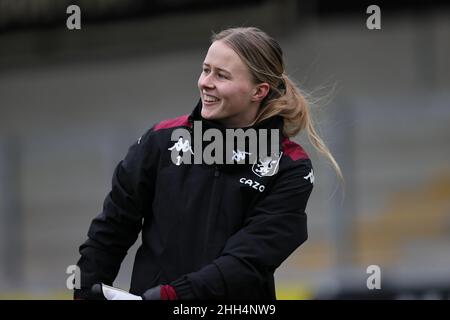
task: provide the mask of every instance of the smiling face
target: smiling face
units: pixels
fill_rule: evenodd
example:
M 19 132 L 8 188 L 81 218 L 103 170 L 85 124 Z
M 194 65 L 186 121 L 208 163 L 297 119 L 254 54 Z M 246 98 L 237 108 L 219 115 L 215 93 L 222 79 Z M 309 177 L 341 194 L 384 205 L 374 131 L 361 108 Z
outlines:
M 261 100 L 267 95 L 270 87 L 267 83 L 257 84 L 254 83 L 249 69 L 241 59 L 237 53 L 223 42 L 219 40 L 212 43 L 205 58 L 203 65 L 203 69 L 198 81 L 198 85 L 202 102 L 202 109 L 201 113 L 202 117 L 208 120 L 215 120 L 227 127 L 232 128 L 244 127 L 250 124 L 256 118 L 259 108 Z

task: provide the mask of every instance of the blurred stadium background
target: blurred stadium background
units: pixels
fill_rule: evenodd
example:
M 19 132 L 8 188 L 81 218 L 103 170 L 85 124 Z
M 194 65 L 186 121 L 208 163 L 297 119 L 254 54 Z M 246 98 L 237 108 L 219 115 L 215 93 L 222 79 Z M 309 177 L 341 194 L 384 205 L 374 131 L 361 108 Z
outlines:
M 190 112 L 198 98 L 196 84 L 211 33 L 232 26 L 257 26 L 277 38 L 284 49 L 288 72 L 308 92 L 318 99 L 314 111 L 321 132 L 343 168 L 347 183 L 344 198 L 339 184 L 329 164 L 316 154 L 302 135 L 299 139 L 314 161 L 316 181 L 308 208 L 310 237 L 276 272 L 278 299 L 384 298 L 389 299 L 450 299 L 450 6 L 445 1 L 337 2 L 320 0 L 310 1 L 243 1 L 161 0 L 157 1 L 129 0 L 0 0 L 0 299 L 71 299 L 71 293 L 66 287 L 66 268 L 78 261 L 78 246 L 84 241 L 91 219 L 100 212 L 103 200 L 109 189 L 113 169 L 132 143 L 155 122 Z M 114 285 L 127 289 L 136 245 L 129 252 Z M 66 7 L 75 3 L 81 7 L 81 30 L 68 30 Z M 381 30 L 368 30 L 366 9 L 372 3 L 381 7 Z M 366 285 L 369 265 L 378 265 L 381 270 L 381 290 L 369 290 Z

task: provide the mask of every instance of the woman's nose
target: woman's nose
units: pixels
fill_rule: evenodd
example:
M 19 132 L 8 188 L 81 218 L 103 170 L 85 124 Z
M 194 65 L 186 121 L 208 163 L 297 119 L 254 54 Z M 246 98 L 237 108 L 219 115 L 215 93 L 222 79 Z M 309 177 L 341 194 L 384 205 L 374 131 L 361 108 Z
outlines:
M 211 80 L 211 74 L 207 74 L 209 75 L 203 75 L 200 79 L 200 86 L 206 88 L 214 88 L 214 83 L 212 78 Z

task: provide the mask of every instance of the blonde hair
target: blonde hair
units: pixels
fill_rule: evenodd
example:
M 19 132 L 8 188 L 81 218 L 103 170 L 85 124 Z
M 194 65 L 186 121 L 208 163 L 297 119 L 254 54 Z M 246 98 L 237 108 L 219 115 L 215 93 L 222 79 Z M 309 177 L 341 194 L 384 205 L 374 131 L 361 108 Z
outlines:
M 339 165 L 322 139 L 317 132 L 310 111 L 310 104 L 305 96 L 296 84 L 285 72 L 285 68 L 282 50 L 277 41 L 258 28 L 252 27 L 240 27 L 236 28 L 230 28 L 222 31 L 216 34 L 214 32 L 210 42 L 222 41 L 236 52 L 248 67 L 253 77 L 254 83 L 267 83 L 271 86 L 268 95 L 262 100 L 258 115 L 253 123 L 257 123 L 271 117 L 278 115 L 284 118 L 283 136 L 293 137 L 305 129 L 309 140 L 315 149 L 330 161 L 338 176 L 343 180 L 343 175 Z

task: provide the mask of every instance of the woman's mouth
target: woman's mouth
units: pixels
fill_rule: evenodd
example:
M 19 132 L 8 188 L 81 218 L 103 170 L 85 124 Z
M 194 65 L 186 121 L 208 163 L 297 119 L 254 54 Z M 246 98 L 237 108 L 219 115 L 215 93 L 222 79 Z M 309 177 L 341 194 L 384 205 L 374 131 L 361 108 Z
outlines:
M 207 104 L 213 104 L 221 100 L 217 98 L 217 97 L 206 94 L 203 94 L 203 102 Z

